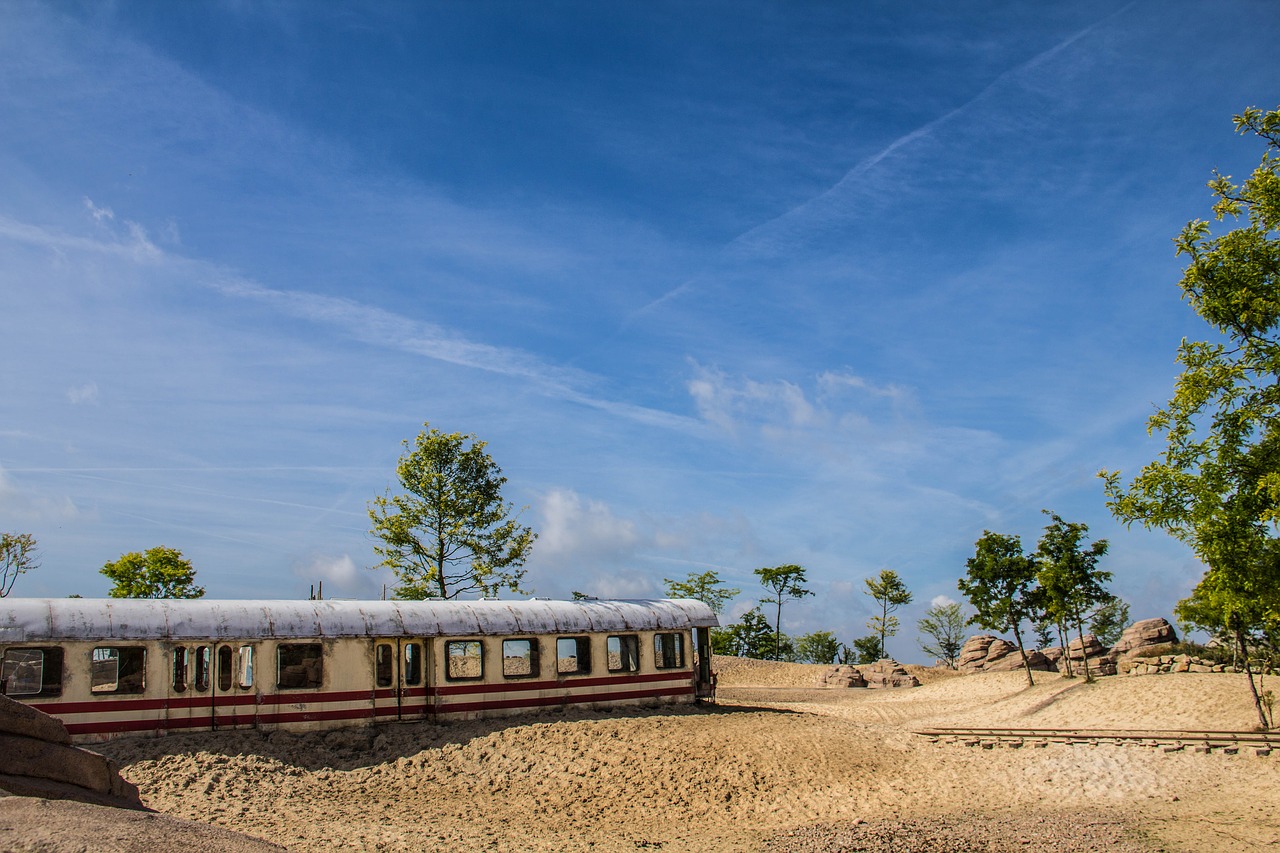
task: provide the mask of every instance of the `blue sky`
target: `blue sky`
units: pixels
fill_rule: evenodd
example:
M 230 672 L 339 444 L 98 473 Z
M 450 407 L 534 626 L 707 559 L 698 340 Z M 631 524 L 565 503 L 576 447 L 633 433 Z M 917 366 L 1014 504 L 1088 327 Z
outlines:
M 1166 534 L 1120 528 L 1107 515 L 1097 470 L 1134 472 L 1157 452 L 1144 419 L 1171 392 L 1178 340 L 1207 332 L 1179 298 L 1171 239 L 1188 219 L 1208 216 L 1210 170 L 1246 175 L 1262 148 L 1232 133 L 1233 113 L 1280 104 L 1280 7 L 1273 2 L 649 3 L 4 3 L 0 15 L 0 529 L 36 534 L 44 565 L 20 579 L 17 595 L 105 595 L 104 561 L 159 544 L 183 550 L 212 597 L 301 597 L 320 579 L 331 596 L 378 596 L 366 504 L 392 484 L 401 444 L 423 424 L 480 436 L 509 479 L 506 493 L 540 534 L 526 580 L 537 595 L 657 596 L 665 578 L 713 569 L 742 590 L 735 616 L 761 595 L 751 570 L 787 562 L 806 566 L 816 596 L 784 609 L 784 631 L 834 630 L 845 641 L 867 633 L 863 579 L 892 567 L 917 595 L 889 652 L 918 661 L 914 623 L 933 598 L 950 595 L 984 529 L 1019 535 L 1032 548 L 1051 509 L 1112 542 L 1106 565 L 1137 618 L 1169 614 L 1202 571 Z

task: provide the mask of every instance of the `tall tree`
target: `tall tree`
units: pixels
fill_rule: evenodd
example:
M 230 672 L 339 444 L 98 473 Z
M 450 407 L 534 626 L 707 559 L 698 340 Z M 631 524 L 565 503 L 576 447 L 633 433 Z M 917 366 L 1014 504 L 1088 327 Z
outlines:
M 704 602 L 718 615 L 722 613 L 726 604 L 742 591 L 736 588 L 728 588 L 715 571 L 711 570 L 698 574 L 690 573 L 684 582 L 664 578 L 667 596 L 673 598 L 689 598 Z
M 205 589 L 195 584 L 195 570 L 190 562 L 179 550 L 158 545 L 142 553 L 136 552 L 126 553 L 116 560 L 105 564 L 100 573 L 112 580 L 114 585 L 108 594 L 113 598 L 192 599 L 204 597 Z
M 1246 222 L 1215 236 L 1208 221 L 1190 221 L 1174 241 L 1178 255 L 1189 258 L 1179 284 L 1184 298 L 1212 330 L 1214 341 L 1182 341 L 1177 358 L 1182 368 L 1171 400 L 1148 419 L 1148 432 L 1165 438 L 1165 450 L 1125 487 L 1119 471 L 1102 471 L 1112 513 L 1124 523 L 1162 529 L 1186 543 L 1207 568 L 1198 586 L 1175 610 L 1181 620 L 1211 632 L 1229 632 L 1242 656 L 1260 723 L 1269 723 L 1249 660 L 1249 638 L 1280 617 L 1280 584 L 1276 584 L 1280 511 L 1280 108 L 1269 111 L 1250 108 L 1234 118 L 1237 132 L 1256 135 L 1265 144 L 1261 163 L 1240 186 L 1215 171 L 1209 186 L 1215 199 L 1212 210 L 1217 221 Z
M 775 658 L 780 646 L 779 638 L 772 630 L 759 608 L 755 607 L 743 614 L 739 622 L 720 629 L 713 629 L 712 634 L 713 654 L 761 659 Z
M 918 630 L 930 640 L 921 642 L 921 648 L 925 653 L 943 661 L 950 668 L 955 669 L 959 655 L 965 640 L 964 633 L 966 621 L 961 605 L 955 602 L 933 604 L 925 613 L 923 617 L 918 623 Z
M 493 596 L 503 587 L 519 593 L 525 570 L 521 569 L 537 536 L 530 528 L 521 526 L 500 492 L 507 479 L 474 435 L 455 433 L 445 434 L 425 426 L 400 459 L 396 470 L 403 494 L 375 497 L 368 510 L 373 525 L 371 533 L 381 541 L 374 549 L 382 559 L 379 565 L 392 569 L 400 581 L 393 593 L 400 599 L 449 598 L 474 591 Z
M 1125 629 L 1130 623 L 1130 605 L 1123 599 L 1115 595 L 1111 600 L 1100 607 L 1093 613 L 1089 626 L 1091 631 L 1097 638 L 1102 645 L 1109 647 L 1114 646 L 1121 638 Z
M 1032 591 L 1036 575 L 1036 561 L 1023 553 L 1020 538 L 985 531 L 976 544 L 975 556 L 967 560 L 967 575 L 958 581 L 958 589 L 966 596 L 976 612 L 968 621 L 989 630 L 1008 631 L 1015 636 L 1029 684 L 1035 685 L 1021 634 L 1021 622 L 1034 616 Z
M 1107 540 L 1097 540 L 1087 547 L 1081 542 L 1088 531 L 1087 525 L 1065 521 L 1057 514 L 1043 510 L 1053 520 L 1044 530 L 1037 549 L 1037 578 L 1039 589 L 1035 597 L 1044 614 L 1060 623 L 1073 625 L 1078 631 L 1086 681 L 1092 681 L 1084 641 L 1084 623 L 1096 610 L 1114 597 L 1106 588 L 1112 573 L 1098 569 L 1097 563 L 1108 550 Z
M 879 635 L 881 651 L 887 653 L 887 637 L 895 636 L 900 626 L 900 622 L 892 613 L 912 601 L 913 596 L 896 572 L 886 569 L 881 572 L 878 577 L 865 579 L 866 593 L 872 597 L 880 609 L 880 613 L 872 617 L 867 623 L 867 627 Z
M 841 645 L 832 631 L 817 631 L 798 637 L 795 642 L 795 656 L 798 661 L 819 664 L 829 664 L 835 661 L 840 651 Z
M 22 533 L 2 533 L 0 537 L 0 598 L 6 597 L 12 589 L 19 575 L 39 567 L 36 540 L 32 534 Z
M 776 605 L 775 640 L 775 650 L 779 655 L 782 649 L 781 640 L 781 613 L 784 600 L 797 600 L 814 594 L 802 585 L 807 581 L 805 569 L 792 563 L 771 568 L 765 567 L 754 570 L 764 587 L 773 593 L 761 602 Z M 774 659 L 780 659 L 776 654 Z

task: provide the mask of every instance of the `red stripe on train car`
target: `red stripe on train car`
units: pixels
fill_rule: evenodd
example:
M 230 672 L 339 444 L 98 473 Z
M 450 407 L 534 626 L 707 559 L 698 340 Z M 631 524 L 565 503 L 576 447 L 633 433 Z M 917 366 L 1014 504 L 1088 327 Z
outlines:
M 666 696 L 693 695 L 694 691 L 693 686 L 685 687 L 570 695 L 524 697 L 517 699 L 451 703 L 443 703 L 436 707 L 436 714 L 460 713 L 483 710 L 496 710 L 526 707 L 540 707 L 597 702 L 603 702 Z
M 600 677 L 568 677 L 552 680 L 526 681 L 511 680 L 499 683 L 446 684 L 435 687 L 434 691 L 436 695 L 444 696 L 480 693 L 553 690 L 570 688 L 652 683 L 668 681 L 685 681 L 692 682 L 693 675 L 692 671 L 679 671 L 668 674 L 664 673 L 642 675 L 619 675 Z

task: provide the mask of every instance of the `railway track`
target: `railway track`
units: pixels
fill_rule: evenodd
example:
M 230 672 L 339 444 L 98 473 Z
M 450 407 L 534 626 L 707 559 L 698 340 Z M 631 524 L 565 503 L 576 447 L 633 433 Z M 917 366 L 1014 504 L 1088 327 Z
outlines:
M 993 748 L 997 746 L 1017 748 L 1025 746 L 1040 747 L 1055 743 L 1096 745 L 1106 743 L 1143 746 L 1174 752 L 1190 749 L 1196 752 L 1234 754 L 1246 749 L 1261 757 L 1280 750 L 1280 731 L 1148 730 L 1007 728 L 943 728 L 923 728 L 914 732 L 935 742 L 958 743 L 969 747 Z

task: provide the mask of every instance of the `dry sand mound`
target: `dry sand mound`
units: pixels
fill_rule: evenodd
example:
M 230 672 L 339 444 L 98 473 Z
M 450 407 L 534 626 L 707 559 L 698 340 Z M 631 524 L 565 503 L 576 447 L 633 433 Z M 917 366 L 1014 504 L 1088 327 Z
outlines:
M 102 746 L 140 788 L 145 804 L 170 815 L 213 823 L 303 850 L 752 850 L 1130 850 L 1249 850 L 1280 841 L 1280 758 L 1173 753 L 1135 746 L 1054 745 L 1041 749 L 972 749 L 922 739 L 912 729 L 939 724 L 1118 727 L 1247 727 L 1251 713 L 1242 677 L 1222 675 L 1106 679 L 1093 686 L 1048 675 L 1032 690 L 1019 672 L 928 679 L 923 687 L 900 690 L 843 690 L 775 686 L 788 680 L 805 686 L 814 668 L 716 662 L 722 675 L 719 706 L 611 713 L 571 712 L 514 719 L 443 725 L 420 723 L 302 735 L 250 731 L 115 742 Z M 973 847 L 975 815 L 988 841 Z

